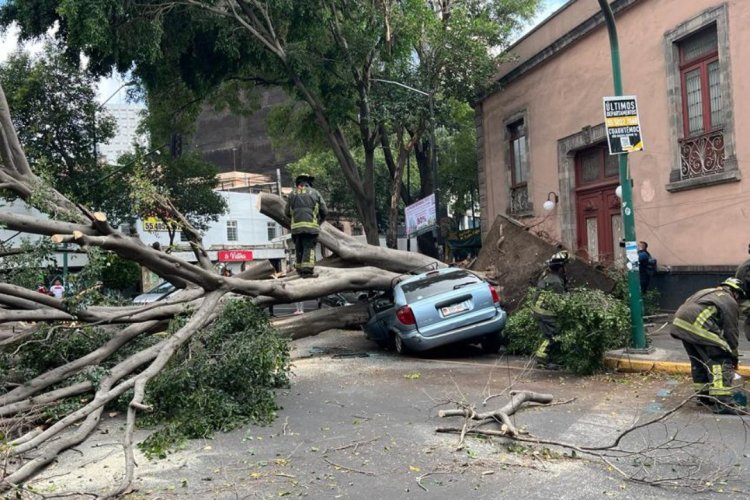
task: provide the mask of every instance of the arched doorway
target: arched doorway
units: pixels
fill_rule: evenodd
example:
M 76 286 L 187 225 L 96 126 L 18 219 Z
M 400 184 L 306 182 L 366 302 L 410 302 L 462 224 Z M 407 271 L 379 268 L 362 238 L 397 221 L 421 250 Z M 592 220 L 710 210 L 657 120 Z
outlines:
M 577 249 L 579 254 L 594 262 L 605 264 L 619 264 L 622 260 L 622 250 L 619 244 L 623 231 L 620 201 L 615 194 L 615 190 L 619 183 L 618 161 L 616 156 L 610 156 L 605 142 L 579 151 L 575 155 Z

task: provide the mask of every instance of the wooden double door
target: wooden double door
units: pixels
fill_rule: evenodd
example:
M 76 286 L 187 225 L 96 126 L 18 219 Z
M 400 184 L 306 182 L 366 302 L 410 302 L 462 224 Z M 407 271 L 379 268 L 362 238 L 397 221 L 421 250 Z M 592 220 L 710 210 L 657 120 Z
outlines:
M 579 151 L 576 155 L 576 214 L 578 254 L 593 262 L 621 265 L 624 261 L 624 249 L 619 245 L 624 233 L 620 199 L 614 194 L 619 182 L 617 157 L 609 155 L 606 145 L 602 144 Z

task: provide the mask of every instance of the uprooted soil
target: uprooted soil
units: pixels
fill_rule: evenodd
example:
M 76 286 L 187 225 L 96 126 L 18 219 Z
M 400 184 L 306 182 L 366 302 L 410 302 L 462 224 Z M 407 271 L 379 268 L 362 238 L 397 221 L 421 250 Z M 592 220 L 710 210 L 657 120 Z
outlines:
M 519 306 L 529 287 L 534 285 L 545 268 L 545 262 L 551 255 L 560 250 L 560 246 L 548 242 L 532 233 L 530 228 L 499 214 L 483 242 L 482 250 L 471 268 L 485 273 L 496 280 L 502 288 L 502 299 L 507 309 L 513 311 Z M 583 261 L 575 258 L 566 268 L 570 285 L 574 287 L 585 286 L 611 292 L 615 282 L 605 274 Z M 574 256 L 572 250 L 569 255 Z

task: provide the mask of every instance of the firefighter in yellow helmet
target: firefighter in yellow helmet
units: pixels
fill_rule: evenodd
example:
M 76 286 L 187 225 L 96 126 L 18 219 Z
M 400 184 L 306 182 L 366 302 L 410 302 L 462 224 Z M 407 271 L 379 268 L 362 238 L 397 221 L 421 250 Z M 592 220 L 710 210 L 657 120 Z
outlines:
M 738 365 L 738 345 L 739 341 L 738 318 L 739 314 L 738 303 L 746 297 L 746 293 L 739 279 L 729 278 L 721 283 L 719 287 L 700 290 L 687 299 L 677 311 L 673 320 L 670 332 L 671 336 L 682 341 L 691 363 L 691 372 L 694 389 L 698 395 L 698 402 L 709 407 L 716 414 L 746 414 L 733 398 L 732 381 Z
M 285 214 L 290 218 L 292 239 L 295 246 L 296 261 L 295 265 L 299 274 L 304 277 L 313 275 L 315 260 L 315 250 L 321 225 L 327 214 L 327 207 L 320 193 L 312 187 L 314 177 L 307 174 L 299 174 L 295 180 L 295 188 L 288 198 L 285 209 Z
M 569 259 L 568 251 L 561 251 L 556 253 L 546 262 L 547 268 L 537 282 L 536 291 L 532 299 L 531 308 L 544 338 L 535 354 L 538 366 L 542 368 L 555 370 L 560 368 L 558 364 L 553 362 L 558 353 L 559 347 L 556 338 L 559 332 L 556 314 L 551 308 L 548 302 L 547 295 L 551 293 L 562 294 L 568 291 L 565 267 Z

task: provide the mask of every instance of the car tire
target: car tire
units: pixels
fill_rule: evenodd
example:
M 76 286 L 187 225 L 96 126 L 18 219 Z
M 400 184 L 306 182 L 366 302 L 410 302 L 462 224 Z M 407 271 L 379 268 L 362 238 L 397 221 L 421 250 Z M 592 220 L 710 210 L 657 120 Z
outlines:
M 502 346 L 504 345 L 504 339 L 501 331 L 493 333 L 484 337 L 481 342 L 481 347 L 483 352 L 489 354 L 497 354 Z
M 401 338 L 398 334 L 393 333 L 391 339 L 391 343 L 393 351 L 400 355 L 404 355 L 409 353 L 408 347 L 406 346 Z

